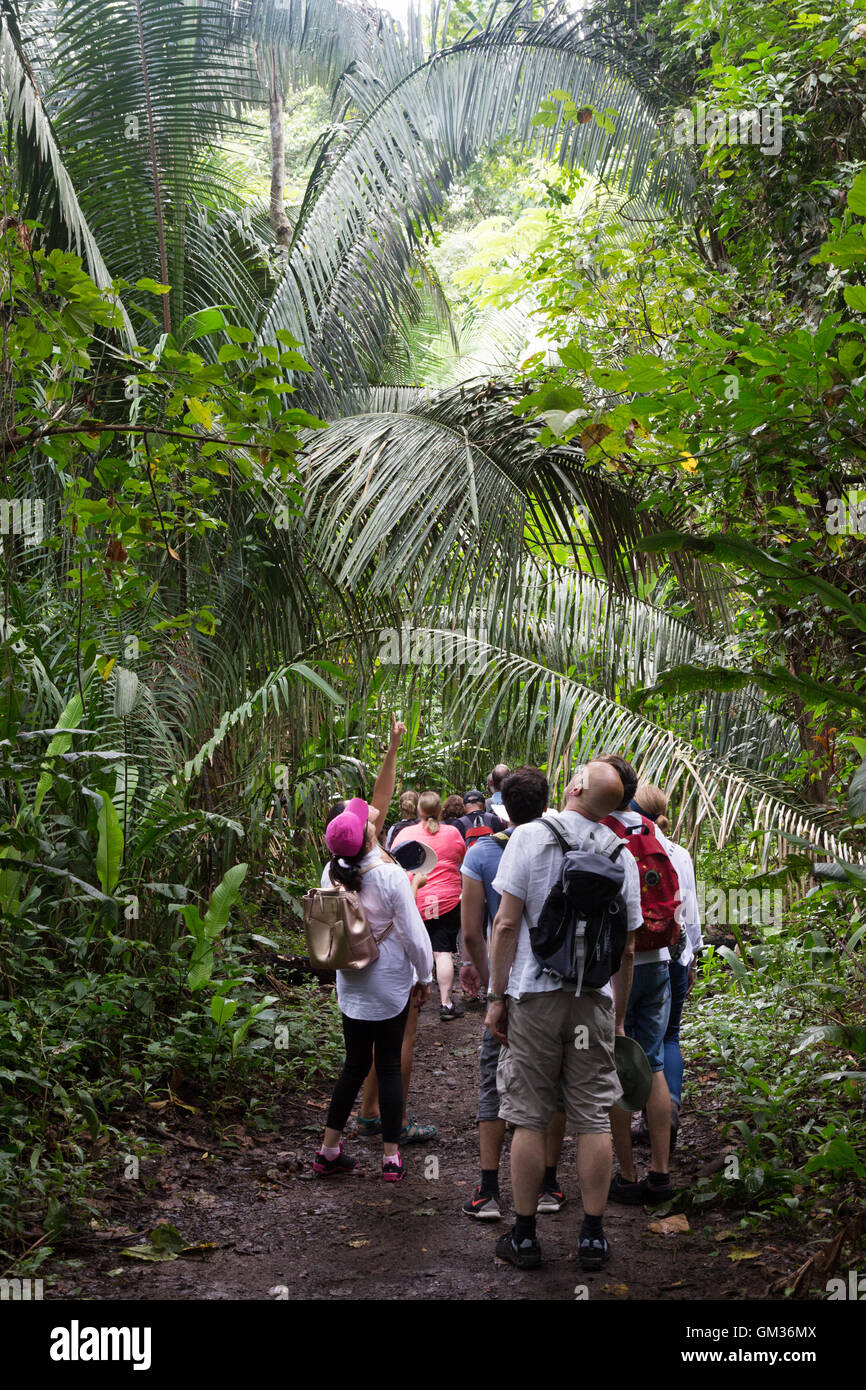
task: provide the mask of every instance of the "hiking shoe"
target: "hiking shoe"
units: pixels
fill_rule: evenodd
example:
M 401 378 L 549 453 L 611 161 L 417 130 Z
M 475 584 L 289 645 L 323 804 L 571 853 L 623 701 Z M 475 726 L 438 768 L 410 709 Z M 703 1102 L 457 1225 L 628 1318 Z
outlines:
M 557 1213 L 565 1204 L 567 1199 L 564 1193 L 557 1188 L 543 1188 L 538 1198 L 537 1213 Z
M 580 1265 L 583 1270 L 590 1272 L 600 1270 L 610 1257 L 610 1246 L 604 1236 L 600 1237 L 581 1236 L 578 1245 L 578 1256 Z
M 632 1182 L 626 1182 L 619 1171 L 612 1180 L 609 1191 L 609 1200 L 628 1205 L 643 1205 L 645 1198 L 643 1192 L 642 1184 L 636 1180 Z
M 381 1117 L 375 1117 L 367 1118 L 359 1116 L 357 1120 L 357 1133 L 359 1137 L 373 1137 L 381 1134 L 382 1130 Z
M 403 1179 L 405 1172 L 405 1168 L 403 1164 L 401 1156 L 399 1152 L 393 1158 L 383 1159 L 382 1172 L 383 1181 L 394 1183 L 398 1183 Z
M 518 1245 L 515 1240 L 513 1229 L 497 1239 L 495 1250 L 496 1257 L 512 1264 L 521 1269 L 530 1269 L 539 1267 L 541 1263 L 541 1251 L 540 1244 L 537 1238 L 525 1239 Z
M 671 1200 L 675 1195 L 675 1190 L 670 1181 L 663 1184 L 654 1184 L 647 1175 L 638 1185 L 641 1193 L 640 1202 L 652 1206 L 660 1205 Z
M 334 1159 L 328 1159 L 322 1153 L 317 1152 L 314 1158 L 313 1165 L 314 1174 L 319 1177 L 342 1176 L 354 1175 L 360 1171 L 360 1163 L 343 1153 L 343 1146 L 341 1141 L 339 1155 Z
M 467 1198 L 461 1208 L 462 1212 L 473 1218 L 483 1220 L 501 1220 L 501 1212 L 498 1200 L 498 1195 L 483 1196 L 479 1185 L 474 1195 Z
M 440 1021 L 452 1021 L 460 1018 L 464 1016 L 464 1009 L 453 1002 L 448 1006 L 440 1006 Z

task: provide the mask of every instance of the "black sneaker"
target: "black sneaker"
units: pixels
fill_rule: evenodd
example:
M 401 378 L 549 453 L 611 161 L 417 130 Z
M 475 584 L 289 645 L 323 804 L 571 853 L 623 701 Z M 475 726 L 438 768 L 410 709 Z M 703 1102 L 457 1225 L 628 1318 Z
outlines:
M 646 1205 L 657 1206 L 672 1200 L 675 1195 L 675 1189 L 671 1183 L 657 1184 L 652 1182 L 647 1175 L 638 1185 L 641 1193 L 640 1201 Z
M 541 1263 L 541 1250 L 539 1241 L 535 1238 L 522 1240 L 518 1246 L 512 1229 L 497 1240 L 495 1252 L 497 1258 L 511 1263 L 521 1269 L 531 1269 L 539 1267 Z
M 582 1269 L 589 1272 L 600 1270 L 610 1257 L 610 1246 L 604 1236 L 600 1237 L 581 1236 L 579 1240 L 578 1251 L 579 1262 Z
M 462 1206 L 462 1212 L 473 1218 L 481 1220 L 501 1220 L 501 1211 L 499 1205 L 499 1194 L 483 1196 L 479 1185 L 473 1196 L 468 1197 Z
M 453 1002 L 448 1006 L 440 1006 L 440 1021 L 451 1021 L 464 1017 L 464 1009 Z
M 642 1184 L 636 1180 L 629 1182 L 623 1179 L 621 1173 L 617 1172 L 611 1183 L 608 1196 L 610 1201 L 628 1205 L 643 1205 L 646 1199 L 643 1194 Z
M 360 1164 L 342 1152 L 342 1141 L 340 1147 L 340 1152 L 335 1159 L 328 1159 L 322 1153 L 317 1152 L 314 1158 L 313 1167 L 314 1174 L 318 1177 L 345 1176 L 357 1174 L 360 1170 Z

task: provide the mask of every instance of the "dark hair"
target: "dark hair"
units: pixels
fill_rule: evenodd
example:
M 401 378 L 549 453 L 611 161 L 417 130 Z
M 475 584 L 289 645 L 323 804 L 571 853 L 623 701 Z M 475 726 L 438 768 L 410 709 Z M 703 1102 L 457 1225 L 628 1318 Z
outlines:
M 504 804 L 510 820 L 516 825 L 523 824 L 538 818 L 542 815 L 548 803 L 549 788 L 547 779 L 538 768 L 526 765 L 517 769 L 504 779 L 501 790 Z
M 451 794 L 446 799 L 443 806 L 443 819 L 458 818 L 463 815 L 465 810 L 463 797 L 458 794 Z
M 638 777 L 633 767 L 621 755 L 611 754 L 604 754 L 597 761 L 605 762 L 612 766 L 618 774 L 623 784 L 624 796 L 616 810 L 626 810 L 634 797 L 638 783 Z
M 504 780 L 509 774 L 509 769 L 507 765 L 503 764 L 498 764 L 491 770 L 490 779 L 494 791 L 504 792 Z
M 352 891 L 360 891 L 362 884 L 362 876 L 360 870 L 360 862 L 367 852 L 365 844 L 356 856 L 335 856 L 331 858 L 328 868 L 332 883 L 339 884 Z
M 343 813 L 347 804 L 345 800 L 338 800 L 331 805 L 326 817 L 326 826 L 338 815 Z

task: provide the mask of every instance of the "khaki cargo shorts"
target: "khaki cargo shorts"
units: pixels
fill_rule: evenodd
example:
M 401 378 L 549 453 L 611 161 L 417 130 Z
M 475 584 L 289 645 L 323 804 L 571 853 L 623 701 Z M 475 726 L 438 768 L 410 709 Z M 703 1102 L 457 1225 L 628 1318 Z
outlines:
M 500 1100 L 500 1118 L 519 1127 L 535 1130 L 545 1130 L 556 1108 L 558 1082 L 561 1078 L 568 1120 L 579 1134 L 610 1132 L 609 1110 L 622 1094 L 614 1062 L 615 1011 L 612 999 L 598 991 L 590 991 L 576 998 L 573 991 L 559 990 L 524 995 L 519 1001 L 509 997 L 507 1007 L 507 1047 L 502 1047 L 496 1076 Z

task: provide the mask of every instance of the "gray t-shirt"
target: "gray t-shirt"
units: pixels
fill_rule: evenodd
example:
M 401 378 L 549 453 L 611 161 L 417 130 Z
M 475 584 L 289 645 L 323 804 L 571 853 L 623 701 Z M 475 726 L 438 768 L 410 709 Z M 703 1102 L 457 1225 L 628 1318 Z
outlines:
M 493 887 L 500 894 L 507 892 L 524 902 L 524 908 L 517 947 L 506 992 L 517 999 L 526 994 L 551 991 L 562 987 L 545 974 L 539 974 L 539 968 L 530 946 L 529 925 L 535 926 L 544 903 L 560 872 L 563 855 L 559 846 L 542 819 L 516 827 L 503 853 Z M 589 849 L 591 841 L 596 840 L 606 852 L 617 837 L 610 829 L 573 811 L 563 811 L 552 817 L 571 846 Z M 626 903 L 628 930 L 635 931 L 642 923 L 639 875 L 637 863 L 629 853 L 621 855 L 625 870 L 623 894 Z M 600 992 L 612 997 L 612 989 L 608 983 Z

